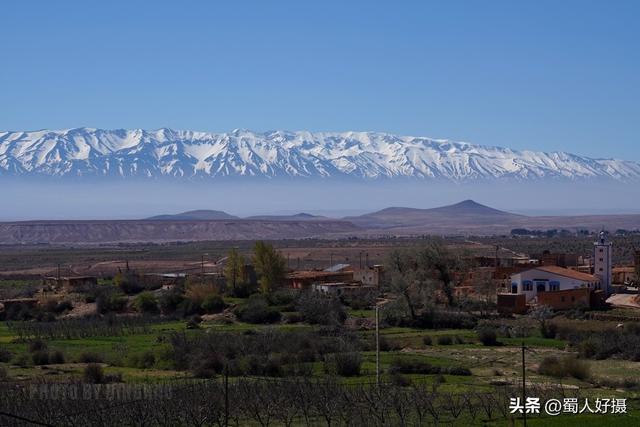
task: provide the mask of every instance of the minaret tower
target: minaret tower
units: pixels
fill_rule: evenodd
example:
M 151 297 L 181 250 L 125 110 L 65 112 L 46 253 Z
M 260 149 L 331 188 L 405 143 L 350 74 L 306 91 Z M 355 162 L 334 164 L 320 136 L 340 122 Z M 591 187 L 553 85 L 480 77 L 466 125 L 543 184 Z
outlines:
M 612 243 L 606 241 L 604 230 L 599 233 L 599 237 L 598 241 L 594 243 L 594 274 L 600 278 L 602 288 L 607 296 L 611 295 L 612 291 Z

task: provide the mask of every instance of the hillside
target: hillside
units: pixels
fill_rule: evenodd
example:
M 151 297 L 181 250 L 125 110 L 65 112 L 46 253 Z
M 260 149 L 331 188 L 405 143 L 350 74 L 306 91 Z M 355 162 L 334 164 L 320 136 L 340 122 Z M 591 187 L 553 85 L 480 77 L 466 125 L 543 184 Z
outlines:
M 498 210 L 478 203 L 472 200 L 466 200 L 456 204 L 442 207 L 427 209 L 421 209 L 397 207 L 387 208 L 373 213 L 355 217 L 344 218 L 363 228 L 384 228 L 418 226 L 439 228 L 447 224 L 452 227 L 463 226 L 470 224 L 481 226 L 509 223 L 519 221 L 523 216 Z
M 310 221 L 329 220 L 330 218 L 325 217 L 321 216 L 313 215 L 306 213 L 300 213 L 292 215 L 264 215 L 250 216 L 245 219 L 252 220 L 259 220 L 282 221 Z
M 323 236 L 329 234 L 353 232 L 357 230 L 355 226 L 349 222 L 336 220 L 322 221 L 271 221 L 249 220 L 226 220 L 206 221 L 166 220 L 106 221 L 46 221 L 8 222 L 0 223 L 0 244 L 91 244 L 125 242 L 159 242 L 182 241 L 278 239 L 293 239 Z
M 239 218 L 222 211 L 210 210 L 193 210 L 177 214 L 169 214 L 159 215 L 147 218 L 147 220 L 167 220 L 180 221 L 187 220 L 185 221 L 204 220 L 220 220 L 237 219 Z

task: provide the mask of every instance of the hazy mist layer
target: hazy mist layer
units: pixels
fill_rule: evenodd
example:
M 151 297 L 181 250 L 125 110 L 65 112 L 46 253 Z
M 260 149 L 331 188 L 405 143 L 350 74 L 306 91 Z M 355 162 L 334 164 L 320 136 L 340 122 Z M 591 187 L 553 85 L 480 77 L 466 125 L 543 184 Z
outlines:
M 137 219 L 159 214 L 180 212 L 195 209 L 216 209 L 240 216 L 264 214 L 283 214 L 303 212 L 339 217 L 369 212 L 392 206 L 428 208 L 451 204 L 468 198 L 502 210 L 533 215 L 620 213 L 640 212 L 640 188 L 631 184 L 589 181 L 571 182 L 495 182 L 457 184 L 410 180 L 394 181 L 388 180 L 360 182 L 356 181 L 308 180 L 275 180 L 268 182 L 247 180 L 197 181 L 120 181 L 110 182 L 88 181 L 82 183 L 54 180 L 2 179 L 0 183 L 0 221 L 13 221 L 43 219 Z

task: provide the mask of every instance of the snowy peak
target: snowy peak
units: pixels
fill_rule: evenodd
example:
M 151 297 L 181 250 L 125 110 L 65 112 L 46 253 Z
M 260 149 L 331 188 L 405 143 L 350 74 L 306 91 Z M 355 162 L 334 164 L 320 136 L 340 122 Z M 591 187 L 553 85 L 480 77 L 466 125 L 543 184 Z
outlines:
M 347 176 L 364 179 L 395 178 L 439 179 L 456 181 L 503 178 L 528 179 L 561 178 L 569 179 L 602 178 L 621 180 L 635 180 L 640 178 L 640 164 L 628 161 L 590 158 L 563 152 L 548 153 L 532 151 L 517 151 L 506 148 L 480 146 L 462 142 L 370 132 L 301 132 L 273 131 L 261 133 L 237 129 L 228 133 L 212 133 L 163 129 L 149 131 L 140 129 L 126 130 L 108 130 L 88 128 L 78 128 L 58 131 L 0 132 L 0 175 L 11 176 L 175 177 L 184 178 L 204 178 L 228 176 L 326 178 Z

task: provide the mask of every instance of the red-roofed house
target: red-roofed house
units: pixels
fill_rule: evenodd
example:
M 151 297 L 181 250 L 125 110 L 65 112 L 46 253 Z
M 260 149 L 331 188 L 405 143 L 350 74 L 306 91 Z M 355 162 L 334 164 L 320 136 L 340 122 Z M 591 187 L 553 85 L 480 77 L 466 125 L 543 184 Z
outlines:
M 598 276 L 556 266 L 537 266 L 511 276 L 511 294 L 524 294 L 528 304 L 535 303 L 548 305 L 556 309 L 565 309 L 580 305 L 590 306 L 595 291 L 601 293 L 601 282 Z

